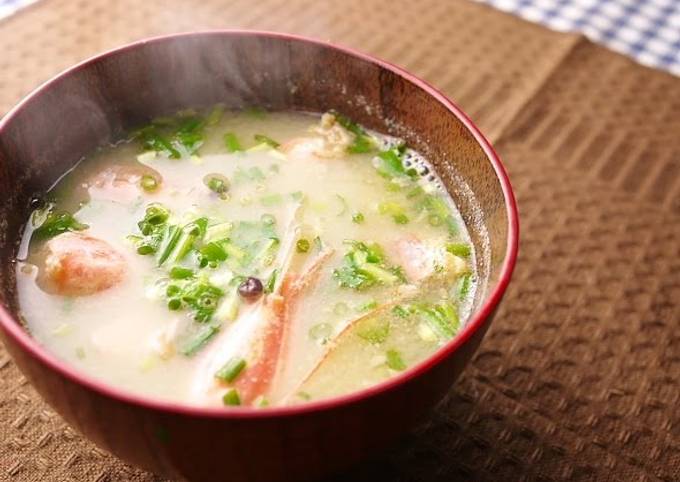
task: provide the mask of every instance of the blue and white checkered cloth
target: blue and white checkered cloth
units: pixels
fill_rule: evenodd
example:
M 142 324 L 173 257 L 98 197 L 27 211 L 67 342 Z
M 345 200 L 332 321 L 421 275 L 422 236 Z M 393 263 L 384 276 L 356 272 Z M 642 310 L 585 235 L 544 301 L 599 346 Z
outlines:
M 665 70 L 680 76 L 680 0 L 476 0 L 559 31 L 581 32 L 595 42 L 631 57 L 639 62 L 648 66 Z
M 629 56 L 641 63 L 656 68 L 664 69 L 680 77 L 680 0 L 476 0 L 556 30 L 564 31 L 581 32 L 592 40 L 605 46 Z M 0 0 L 0 19 L 5 17 L 36 0 Z

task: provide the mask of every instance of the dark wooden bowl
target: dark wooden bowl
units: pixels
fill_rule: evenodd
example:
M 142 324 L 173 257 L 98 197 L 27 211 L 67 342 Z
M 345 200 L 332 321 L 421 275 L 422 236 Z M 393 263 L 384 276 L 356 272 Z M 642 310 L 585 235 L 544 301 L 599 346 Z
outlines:
M 400 69 L 362 54 L 294 36 L 259 32 L 222 31 L 170 36 L 139 42 L 104 54 L 80 64 L 44 84 L 0 121 L 0 334 L 13 359 L 46 401 L 72 425 L 100 446 L 131 463 L 167 476 L 198 481 L 290 481 L 313 479 L 345 467 L 386 446 L 422 418 L 442 398 L 479 345 L 508 284 L 517 255 L 518 227 L 516 206 L 507 176 L 493 149 L 467 117 L 440 92 Z M 16 295 L 14 259 L 32 196 L 46 191 L 62 173 L 95 148 L 120 138 L 125 131 L 152 118 L 184 108 L 210 105 L 221 101 L 232 108 L 257 105 L 276 110 L 290 109 L 322 112 L 333 108 L 376 130 L 404 137 L 408 143 L 428 155 L 465 216 L 480 258 L 478 268 L 482 280 L 473 315 L 459 335 L 429 359 L 386 382 L 348 395 L 298 406 L 255 410 L 246 408 L 204 409 L 159 401 L 128 393 L 84 374 L 54 357 L 29 336 L 22 324 Z

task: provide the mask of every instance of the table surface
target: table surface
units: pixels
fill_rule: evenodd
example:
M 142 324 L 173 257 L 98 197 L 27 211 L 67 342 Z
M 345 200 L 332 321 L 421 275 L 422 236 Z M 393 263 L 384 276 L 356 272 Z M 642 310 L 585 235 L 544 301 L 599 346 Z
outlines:
M 398 64 L 438 86 L 465 109 L 495 145 L 507 166 L 518 198 L 522 229 L 519 260 L 514 278 L 493 326 L 464 374 L 427 422 L 385 453 L 333 481 L 570 480 L 680 480 L 680 175 L 680 78 L 648 69 L 575 35 L 556 33 L 467 0 L 347 0 L 342 2 L 307 0 L 207 0 L 191 4 L 177 0 L 118 0 L 44 0 L 0 22 L 0 112 L 4 112 L 40 82 L 91 54 L 149 35 L 207 28 L 255 28 L 294 32 L 326 39 L 363 50 Z M 158 478 L 119 462 L 72 431 L 36 395 L 0 347 L 0 481 L 150 481 Z

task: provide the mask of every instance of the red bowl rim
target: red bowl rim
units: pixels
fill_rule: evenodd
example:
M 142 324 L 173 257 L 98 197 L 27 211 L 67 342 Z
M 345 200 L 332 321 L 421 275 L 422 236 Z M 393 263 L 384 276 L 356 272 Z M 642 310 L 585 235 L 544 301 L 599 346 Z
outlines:
M 149 43 L 162 42 L 178 38 L 206 36 L 259 36 L 310 43 L 337 50 L 360 59 L 373 63 L 396 74 L 422 89 L 441 103 L 460 120 L 479 144 L 488 158 L 499 180 L 504 197 L 508 221 L 508 238 L 506 252 L 499 279 L 493 290 L 481 307 L 472 315 L 461 332 L 431 356 L 403 372 L 373 386 L 347 394 L 290 406 L 258 408 L 246 407 L 200 407 L 139 395 L 110 385 L 85 373 L 51 354 L 34 339 L 14 318 L 4 306 L 0 303 L 0 326 L 10 338 L 26 352 L 66 378 L 99 394 L 119 401 L 158 411 L 202 418 L 237 419 L 257 419 L 301 415 L 348 405 L 394 389 L 398 386 L 423 374 L 454 353 L 480 329 L 499 304 L 510 281 L 518 253 L 519 225 L 517 205 L 507 173 L 499 157 L 489 142 L 466 114 L 444 94 L 430 84 L 397 66 L 385 61 L 350 48 L 338 46 L 331 43 L 293 34 L 254 30 L 227 29 L 179 33 L 159 36 L 133 42 L 91 57 L 62 72 L 39 86 L 12 109 L 0 121 L 0 134 L 20 110 L 52 85 L 71 74 L 105 58 Z

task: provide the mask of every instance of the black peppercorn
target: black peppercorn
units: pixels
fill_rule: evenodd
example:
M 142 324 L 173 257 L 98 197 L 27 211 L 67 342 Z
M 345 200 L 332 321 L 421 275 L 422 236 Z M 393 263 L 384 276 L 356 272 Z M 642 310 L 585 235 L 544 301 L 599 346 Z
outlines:
M 257 278 L 253 277 L 249 277 L 241 283 L 238 288 L 238 292 L 241 297 L 248 300 L 254 300 L 258 298 L 262 295 L 263 291 L 263 285 L 261 281 Z

